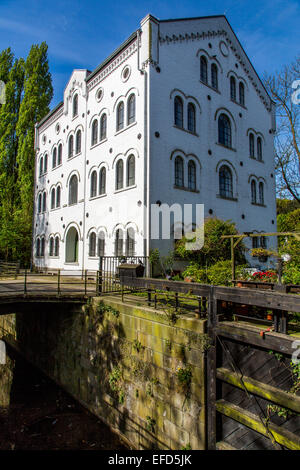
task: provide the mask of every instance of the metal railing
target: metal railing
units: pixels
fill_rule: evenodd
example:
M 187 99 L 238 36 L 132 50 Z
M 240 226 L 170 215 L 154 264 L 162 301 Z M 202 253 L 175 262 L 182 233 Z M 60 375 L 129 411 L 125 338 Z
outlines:
M 145 256 L 101 256 L 99 259 L 99 277 L 98 281 L 99 287 L 99 293 L 103 294 L 108 293 L 121 292 L 122 289 L 120 281 L 119 270 L 120 265 L 125 264 L 139 264 L 144 266 L 144 276 L 146 276 L 149 271 L 150 267 L 149 262 L 149 258 Z

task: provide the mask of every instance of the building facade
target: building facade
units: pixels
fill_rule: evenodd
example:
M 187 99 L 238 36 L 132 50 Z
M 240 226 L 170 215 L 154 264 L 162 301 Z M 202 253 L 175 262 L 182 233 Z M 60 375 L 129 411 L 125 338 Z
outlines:
M 151 206 L 195 204 L 204 204 L 204 215 L 234 221 L 240 232 L 276 232 L 276 215 L 274 149 L 275 114 L 274 105 L 225 17 L 222 16 L 160 21 L 148 14 L 141 22 L 141 26 L 104 62 L 92 72 L 85 70 L 74 70 L 64 92 L 63 101 L 36 126 L 35 146 L 36 158 L 33 236 L 33 262 L 35 266 L 70 270 L 97 269 L 100 255 L 149 255 L 150 250 L 157 248 L 164 254 L 173 249 L 174 223 L 170 239 L 151 239 Z

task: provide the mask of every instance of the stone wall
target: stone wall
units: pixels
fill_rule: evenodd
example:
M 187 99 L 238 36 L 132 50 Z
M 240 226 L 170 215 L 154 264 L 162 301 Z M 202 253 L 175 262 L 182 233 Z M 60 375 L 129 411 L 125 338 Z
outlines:
M 205 332 L 205 322 L 190 315 L 182 315 L 174 319 L 166 312 L 159 312 L 140 306 L 123 303 L 118 299 L 111 297 L 106 299 L 95 298 L 88 305 L 71 309 L 63 306 L 30 308 L 26 313 L 0 316 L 0 339 L 2 334 L 1 326 L 8 330 L 28 359 L 38 366 L 91 411 L 101 418 L 130 442 L 133 447 L 140 449 L 205 449 L 205 379 L 204 354 L 209 340 Z

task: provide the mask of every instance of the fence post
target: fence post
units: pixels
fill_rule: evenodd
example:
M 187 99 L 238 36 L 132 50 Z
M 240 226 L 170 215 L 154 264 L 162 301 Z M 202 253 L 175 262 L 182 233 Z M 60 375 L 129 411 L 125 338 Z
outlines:
M 147 292 L 148 302 L 148 306 L 151 306 L 151 289 L 148 289 Z
M 84 281 L 84 293 L 86 297 L 87 294 L 87 270 L 85 270 Z
M 24 278 L 24 294 L 28 293 L 27 292 L 27 269 L 25 269 Z
M 216 401 L 217 397 L 216 392 L 216 367 L 217 353 L 216 334 L 215 330 L 217 321 L 217 307 L 218 303 L 215 294 L 215 288 L 211 285 L 208 300 L 208 308 L 207 331 L 211 341 L 211 344 L 207 352 L 206 376 L 207 384 L 207 433 L 206 437 L 207 445 L 207 450 L 216 450 L 216 442 L 217 438 L 216 433 Z
M 61 273 L 59 268 L 58 273 L 58 291 L 57 289 L 58 297 L 61 293 L 60 284 L 60 277 Z
M 175 310 L 177 313 L 179 305 L 178 292 L 175 292 Z
M 102 287 L 103 281 L 102 277 L 103 261 L 103 256 L 100 256 L 99 259 L 99 265 L 98 278 L 97 295 L 100 295 L 102 292 Z

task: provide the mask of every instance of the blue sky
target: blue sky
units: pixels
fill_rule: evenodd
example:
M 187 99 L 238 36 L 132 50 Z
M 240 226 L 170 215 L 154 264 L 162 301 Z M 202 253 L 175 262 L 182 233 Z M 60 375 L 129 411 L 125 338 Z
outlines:
M 209 2 L 197 0 L 138 1 L 120 0 L 60 0 L 0 0 L 0 50 L 10 46 L 17 57 L 26 56 L 32 44 L 45 40 L 49 47 L 49 62 L 53 79 L 54 95 L 52 107 L 62 100 L 63 90 L 74 68 L 87 68 L 92 70 L 117 48 L 129 35 L 139 27 L 141 20 L 148 12 L 161 19 L 225 14 L 260 76 L 266 71 L 271 73 L 292 61 L 300 52 L 300 0 L 280 0 L 250 1 L 216 0 Z

